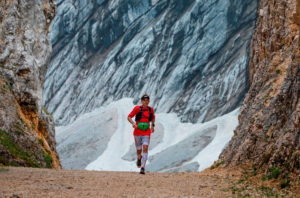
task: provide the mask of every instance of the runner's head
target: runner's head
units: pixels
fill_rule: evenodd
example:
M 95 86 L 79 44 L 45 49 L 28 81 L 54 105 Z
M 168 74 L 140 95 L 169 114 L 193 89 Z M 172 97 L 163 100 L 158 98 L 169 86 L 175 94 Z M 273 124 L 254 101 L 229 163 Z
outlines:
M 145 108 L 146 107 L 147 107 L 150 101 L 150 99 L 149 95 L 145 94 L 141 97 L 141 102 Z
M 145 100 L 146 99 L 150 100 L 150 99 L 149 95 L 145 94 L 141 97 L 141 100 Z

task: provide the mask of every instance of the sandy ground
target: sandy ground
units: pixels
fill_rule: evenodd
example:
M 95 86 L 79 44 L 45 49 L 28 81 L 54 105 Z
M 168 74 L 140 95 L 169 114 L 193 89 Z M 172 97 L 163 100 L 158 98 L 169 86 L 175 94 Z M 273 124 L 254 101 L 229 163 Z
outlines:
M 243 193 L 233 189 L 239 176 L 229 172 L 207 170 L 199 173 L 152 173 L 146 172 L 146 175 L 141 175 L 136 172 L 106 172 L 78 170 L 62 170 L 42 169 L 32 168 L 0 167 L 0 197 L 28 197 L 32 198 L 37 197 L 125 197 L 240 197 L 247 196 L 247 193 L 250 192 L 251 197 L 264 197 L 264 192 L 255 191 L 254 188 L 249 187 L 249 189 Z M 296 197 L 300 194 L 285 194 L 285 197 Z

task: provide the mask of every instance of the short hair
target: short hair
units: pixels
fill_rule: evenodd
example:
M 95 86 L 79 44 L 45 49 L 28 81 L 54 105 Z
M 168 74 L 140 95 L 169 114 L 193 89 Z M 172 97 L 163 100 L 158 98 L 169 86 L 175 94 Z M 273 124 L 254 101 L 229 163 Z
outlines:
M 147 99 L 150 100 L 150 98 L 148 94 L 143 94 L 141 98 L 141 100 Z

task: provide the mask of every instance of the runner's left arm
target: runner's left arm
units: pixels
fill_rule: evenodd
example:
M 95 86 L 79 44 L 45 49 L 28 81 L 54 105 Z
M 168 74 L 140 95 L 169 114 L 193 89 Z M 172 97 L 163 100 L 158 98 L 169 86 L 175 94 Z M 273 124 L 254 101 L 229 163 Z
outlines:
M 153 114 L 152 119 L 151 123 L 152 122 L 151 128 L 151 132 L 154 132 L 155 122 L 155 117 L 154 110 L 152 107 L 152 112 Z

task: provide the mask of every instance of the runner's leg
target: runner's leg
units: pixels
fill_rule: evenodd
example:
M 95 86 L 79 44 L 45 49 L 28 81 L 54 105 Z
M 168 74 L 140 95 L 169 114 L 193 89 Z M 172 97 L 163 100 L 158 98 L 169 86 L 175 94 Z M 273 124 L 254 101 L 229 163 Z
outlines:
M 137 149 L 137 158 L 140 159 L 142 158 L 142 154 L 141 156 L 142 150 L 142 146 L 139 146 L 141 147 Z
M 148 136 L 141 136 L 143 137 L 142 140 L 143 149 L 142 162 L 142 168 L 145 168 L 146 163 L 148 156 L 148 147 L 150 139 L 150 137 Z
M 143 149 L 142 162 L 142 167 L 145 168 L 146 163 L 148 156 L 148 145 L 143 145 Z
M 141 136 L 134 136 L 136 149 L 137 157 L 137 163 L 138 169 L 141 165 L 141 161 L 142 155 L 141 156 L 142 150 L 142 140 Z

